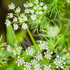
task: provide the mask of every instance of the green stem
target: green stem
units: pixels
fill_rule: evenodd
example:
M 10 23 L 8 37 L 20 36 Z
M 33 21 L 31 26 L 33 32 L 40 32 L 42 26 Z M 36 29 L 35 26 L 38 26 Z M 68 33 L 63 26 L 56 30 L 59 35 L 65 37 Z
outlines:
M 29 29 L 27 28 L 28 33 L 34 45 L 36 45 L 36 43 Z

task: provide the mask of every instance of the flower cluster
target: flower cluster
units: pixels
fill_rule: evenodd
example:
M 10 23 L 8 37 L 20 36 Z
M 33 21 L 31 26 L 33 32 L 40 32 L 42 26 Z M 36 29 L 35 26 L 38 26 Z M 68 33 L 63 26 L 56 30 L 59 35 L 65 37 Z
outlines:
M 18 63 L 18 67 L 19 66 L 23 64 L 25 64 L 24 59 L 24 57 L 20 58 L 20 56 L 18 56 L 17 61 L 14 63 Z
M 42 54 L 38 52 L 38 55 L 37 53 L 35 57 L 38 61 L 42 60 Z
M 13 24 L 13 28 L 14 30 L 18 30 L 19 26 L 20 24 L 22 29 L 27 29 L 28 26 L 26 22 L 28 18 L 27 18 L 26 14 L 25 16 L 23 12 L 21 15 L 20 11 L 21 13 L 21 8 L 19 7 L 15 9 L 15 6 L 12 2 L 9 6 L 8 4 L 9 10 L 14 10 L 14 14 L 12 13 L 8 13 L 8 15 L 5 23 L 7 27 L 11 25 L 12 24 Z M 10 21 L 11 18 L 13 21 Z
M 39 41 L 40 43 L 39 48 L 40 46 L 40 50 L 46 49 L 47 51 L 48 49 L 48 44 L 47 46 L 48 43 L 44 41 Z
M 43 69 L 46 70 L 51 70 L 51 67 L 50 69 L 51 65 L 47 66 L 45 64 Z
M 56 68 L 60 68 L 59 67 L 63 69 L 63 65 L 67 63 L 64 62 L 65 58 L 63 56 L 63 58 L 58 55 L 57 54 L 57 59 L 56 57 L 54 63 L 56 66 Z
M 24 66 L 25 66 L 24 70 L 31 70 L 31 63 L 26 62 Z
M 40 19 L 41 20 L 43 16 L 40 15 L 44 14 L 47 8 L 47 6 L 43 4 L 43 2 L 41 2 L 39 3 L 39 1 L 37 0 L 34 2 L 34 4 L 32 3 L 31 2 L 29 3 L 29 2 L 26 2 L 25 4 L 22 5 L 25 7 L 24 13 L 21 14 L 21 8 L 19 7 L 18 8 L 15 8 L 15 5 L 12 3 L 10 5 L 7 6 L 9 7 L 9 10 L 14 10 L 14 14 L 13 13 L 8 13 L 8 16 L 6 22 L 5 22 L 6 26 L 10 26 L 11 24 L 13 24 L 13 28 L 14 28 L 14 30 L 18 30 L 19 27 L 19 25 L 22 25 L 22 27 L 21 27 L 22 29 L 27 29 L 28 25 L 27 25 L 26 21 L 28 21 L 29 22 L 29 24 L 33 24 L 34 26 L 37 27 L 37 26 L 35 26 L 35 24 L 39 24 L 41 22 L 42 22 L 37 20 L 37 19 Z M 12 19 L 13 18 L 13 21 L 11 22 L 10 19 Z M 28 15 L 26 16 L 26 15 Z M 33 23 L 34 23 L 34 24 Z
M 33 56 L 33 55 L 35 51 L 34 49 L 33 51 L 33 48 L 28 47 L 27 51 L 26 49 L 27 55 Z
M 52 51 L 51 53 L 48 51 L 43 53 L 46 55 L 44 57 L 50 60 L 51 60 L 51 58 L 52 56 L 50 55 L 54 53 Z
M 17 45 L 16 43 L 14 46 L 14 48 L 11 48 L 13 55 L 13 56 L 20 55 L 22 50 L 22 47 Z

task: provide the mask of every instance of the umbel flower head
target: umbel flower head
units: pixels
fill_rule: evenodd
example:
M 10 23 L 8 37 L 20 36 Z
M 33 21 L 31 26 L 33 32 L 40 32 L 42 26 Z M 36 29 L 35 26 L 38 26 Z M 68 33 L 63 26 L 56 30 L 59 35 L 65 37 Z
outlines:
M 59 67 L 63 69 L 63 65 L 67 64 L 64 62 L 65 58 L 63 56 L 63 58 L 58 55 L 57 56 L 55 59 L 54 63 L 56 66 L 56 68 L 60 68 Z
M 25 64 L 24 59 L 24 57 L 20 58 L 20 56 L 18 56 L 17 61 L 14 63 L 18 63 L 18 67 L 19 66 L 23 64 Z
M 41 15 L 44 14 L 45 10 L 47 9 L 47 6 L 43 4 L 43 2 L 39 3 L 39 1 L 37 0 L 34 1 L 34 3 L 31 3 L 31 2 L 26 2 L 25 4 L 22 5 L 25 7 L 25 9 L 24 12 L 21 14 L 20 10 L 21 11 L 21 8 L 20 7 L 15 8 L 15 5 L 12 3 L 10 5 L 7 6 L 9 7 L 9 10 L 13 10 L 14 11 L 14 13 L 8 13 L 8 17 L 7 17 L 8 22 L 6 22 L 6 26 L 8 26 L 12 24 L 15 27 L 13 28 L 14 30 L 18 30 L 19 26 L 21 25 L 21 29 L 27 29 L 28 26 L 27 26 L 27 24 L 31 24 L 31 26 L 34 26 L 34 28 L 36 28 L 36 30 L 38 29 L 38 25 L 37 24 L 40 24 L 41 21 L 38 21 L 39 18 L 41 20 L 42 19 L 42 16 Z M 10 21 L 10 19 L 13 19 L 13 21 L 12 22 L 9 22 Z M 23 23 L 25 23 L 24 25 Z M 34 8 L 32 9 L 32 8 Z M 9 18 L 11 18 L 9 19 Z M 26 23 L 28 23 L 26 24 Z M 16 24 L 16 25 L 15 25 Z M 37 25 L 37 26 L 36 25 Z
M 33 48 L 28 47 L 27 51 L 26 49 L 27 55 L 33 56 L 33 55 L 35 51 L 34 49 L 33 51 Z

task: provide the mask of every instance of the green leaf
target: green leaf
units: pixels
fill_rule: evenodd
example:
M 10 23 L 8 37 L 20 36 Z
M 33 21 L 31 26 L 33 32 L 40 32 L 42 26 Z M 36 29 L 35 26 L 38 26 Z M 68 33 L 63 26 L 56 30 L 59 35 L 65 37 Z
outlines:
M 6 51 L 2 51 L 0 57 L 7 57 L 11 56 L 11 52 L 4 50 Z
M 12 47 L 14 45 L 15 39 L 15 34 L 11 25 L 5 28 L 7 28 L 7 41 Z
M 21 30 L 20 32 L 16 33 L 16 39 L 15 43 L 20 44 L 22 42 L 26 35 L 26 30 Z

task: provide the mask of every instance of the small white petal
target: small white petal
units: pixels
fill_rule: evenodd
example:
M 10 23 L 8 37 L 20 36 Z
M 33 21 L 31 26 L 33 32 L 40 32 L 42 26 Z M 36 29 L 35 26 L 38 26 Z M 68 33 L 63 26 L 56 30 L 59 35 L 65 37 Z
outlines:
M 13 22 L 17 22 L 18 21 L 16 17 L 14 17 L 13 20 Z
M 8 26 L 11 24 L 11 21 L 8 20 L 7 19 L 5 23 L 7 27 Z
M 11 10 L 15 8 L 15 6 L 12 2 L 9 6 L 8 4 L 9 9 L 11 9 Z
M 36 15 L 32 14 L 31 17 L 31 18 L 33 21 L 36 20 Z
M 13 17 L 13 13 L 8 13 L 8 17 L 11 18 Z
M 28 25 L 25 23 L 22 24 L 22 29 L 27 29 Z
M 18 9 L 17 7 L 15 12 L 18 13 L 22 10 L 21 9 L 19 6 Z

